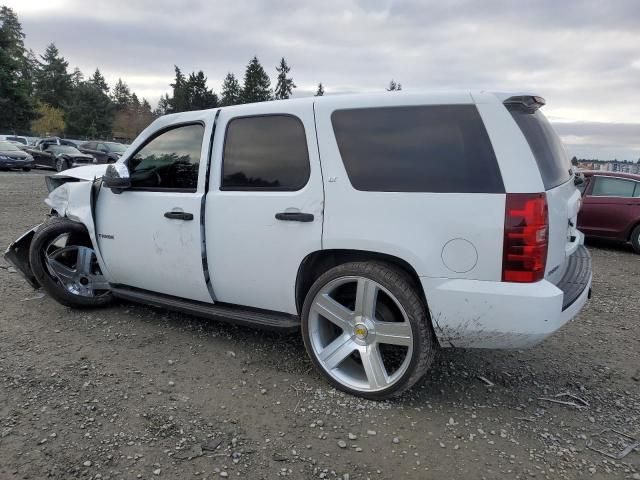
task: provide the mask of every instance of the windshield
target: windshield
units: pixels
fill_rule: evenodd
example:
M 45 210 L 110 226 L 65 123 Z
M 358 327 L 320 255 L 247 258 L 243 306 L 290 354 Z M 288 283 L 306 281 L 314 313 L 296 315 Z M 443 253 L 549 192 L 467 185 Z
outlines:
M 105 144 L 110 152 L 118 153 L 121 154 L 125 152 L 128 145 L 124 145 L 119 143 L 113 143 L 109 142 Z
M 20 149 L 14 145 L 10 143 L 6 142 L 0 142 L 0 151 L 5 151 L 3 152 L 12 151 L 20 151 Z
M 71 146 L 65 145 L 51 145 L 46 149 L 53 153 L 57 154 L 61 153 L 74 154 L 82 154 L 76 148 Z

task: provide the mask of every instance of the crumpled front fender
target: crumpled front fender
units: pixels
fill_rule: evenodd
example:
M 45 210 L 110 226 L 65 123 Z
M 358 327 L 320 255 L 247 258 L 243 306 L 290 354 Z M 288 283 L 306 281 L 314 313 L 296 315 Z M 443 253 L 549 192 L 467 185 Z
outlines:
M 111 281 L 112 277 L 107 268 L 100 252 L 96 235 L 94 218 L 95 204 L 100 187 L 100 180 L 92 182 L 88 181 L 70 182 L 65 183 L 53 190 L 45 200 L 45 203 L 50 207 L 61 217 L 65 217 L 84 225 L 87 230 L 101 270 L 107 281 Z

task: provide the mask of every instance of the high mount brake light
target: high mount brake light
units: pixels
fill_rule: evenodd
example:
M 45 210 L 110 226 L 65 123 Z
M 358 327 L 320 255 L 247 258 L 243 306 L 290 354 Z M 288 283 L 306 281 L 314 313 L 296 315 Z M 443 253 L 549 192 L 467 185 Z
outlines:
M 546 104 L 545 99 L 539 96 L 521 95 L 523 96 L 514 96 L 507 99 L 502 102 L 506 105 L 520 105 L 528 109 L 534 111 Z
M 544 276 L 548 246 L 548 207 L 545 193 L 535 193 L 531 194 L 506 194 L 502 278 L 506 282 L 535 282 L 541 280 Z

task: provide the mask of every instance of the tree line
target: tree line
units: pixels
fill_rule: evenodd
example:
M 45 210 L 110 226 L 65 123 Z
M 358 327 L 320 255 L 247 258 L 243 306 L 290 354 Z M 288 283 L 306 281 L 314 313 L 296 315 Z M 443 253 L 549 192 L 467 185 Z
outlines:
M 140 99 L 121 78 L 111 88 L 98 68 L 88 78 L 77 68 L 70 72 L 68 62 L 52 42 L 39 57 L 24 45 L 25 36 L 17 16 L 11 8 L 0 7 L 0 133 L 58 135 L 87 139 L 91 138 L 132 140 L 159 115 L 241 104 L 291 98 L 296 85 L 290 73 L 291 69 L 283 56 L 276 68 L 276 81 L 274 89 L 268 74 L 255 55 L 248 63 L 241 82 L 234 73 L 229 72 L 224 79 L 219 95 L 207 86 L 207 78 L 202 70 L 186 75 L 178 66 L 174 66 L 175 78 L 170 85 L 171 91 L 160 98 L 155 110 L 145 98 Z M 392 79 L 387 91 L 399 91 L 403 87 Z M 324 86 L 319 82 L 315 95 L 324 96 Z

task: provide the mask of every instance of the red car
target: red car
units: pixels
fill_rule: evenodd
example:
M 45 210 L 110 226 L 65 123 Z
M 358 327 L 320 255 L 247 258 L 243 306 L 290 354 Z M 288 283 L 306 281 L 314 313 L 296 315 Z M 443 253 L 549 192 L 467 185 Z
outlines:
M 586 171 L 584 173 L 585 182 L 578 187 L 583 193 L 583 202 L 578 218 L 578 229 L 588 236 L 604 238 L 624 242 L 630 242 L 636 252 L 640 254 L 640 175 L 614 172 Z

